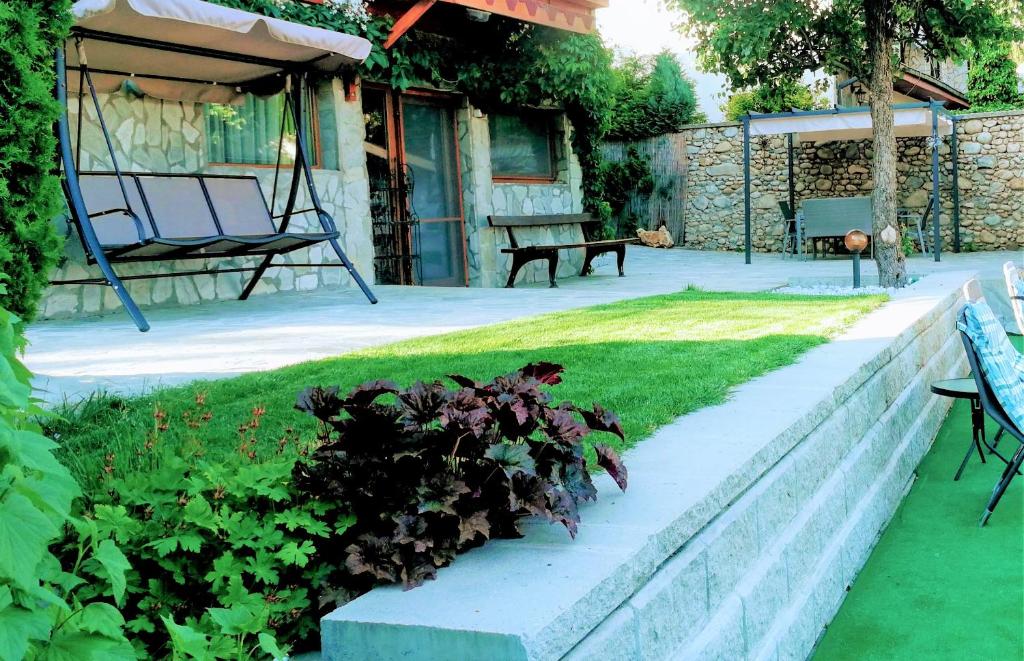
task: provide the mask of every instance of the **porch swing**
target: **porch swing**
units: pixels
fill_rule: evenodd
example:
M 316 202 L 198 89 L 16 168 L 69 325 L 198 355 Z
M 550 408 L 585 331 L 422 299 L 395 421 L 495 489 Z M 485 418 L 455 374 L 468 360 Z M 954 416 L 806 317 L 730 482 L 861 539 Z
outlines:
M 332 217 L 322 207 L 309 164 L 303 106 L 312 74 L 331 75 L 368 57 L 371 45 L 364 39 L 214 5 L 200 0 L 80 0 L 72 6 L 76 21 L 69 41 L 56 54 L 57 96 L 62 108 L 58 129 L 64 188 L 72 221 L 77 229 L 89 263 L 98 267 L 102 277 L 57 281 L 52 284 L 109 285 L 141 332 L 150 327 L 122 282 L 129 280 L 225 273 L 252 272 L 239 298 L 246 300 L 269 267 L 344 267 L 372 304 L 378 301 L 338 243 L 340 234 Z M 285 93 L 270 206 L 255 176 L 236 175 L 126 172 L 121 169 L 97 94 L 121 90 L 127 83 L 134 91 L 163 100 L 197 103 L 236 104 L 249 93 L 264 96 Z M 121 263 L 245 257 L 262 257 L 257 266 L 119 276 L 112 265 Z M 110 171 L 81 171 L 82 124 L 87 94 L 94 109 L 111 163 Z M 321 243 L 329 243 L 340 263 L 312 264 L 274 264 L 275 257 Z M 295 134 L 295 152 L 284 212 L 275 215 L 278 183 L 282 173 L 285 127 L 291 121 Z M 293 231 L 288 228 L 295 216 L 314 213 L 321 231 Z M 68 112 L 68 84 L 78 97 L 77 138 L 73 147 Z M 309 207 L 297 209 L 301 184 L 305 183 Z

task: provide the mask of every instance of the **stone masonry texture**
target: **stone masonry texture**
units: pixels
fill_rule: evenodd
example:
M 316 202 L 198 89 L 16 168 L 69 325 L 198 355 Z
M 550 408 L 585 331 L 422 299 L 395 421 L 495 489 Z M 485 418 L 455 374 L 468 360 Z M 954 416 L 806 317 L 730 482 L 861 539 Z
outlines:
M 1024 112 L 959 115 L 958 120 L 961 243 L 964 250 L 1016 249 L 1024 246 Z M 700 125 L 682 129 L 687 160 L 684 214 L 686 248 L 721 250 L 741 250 L 744 241 L 742 131 L 739 124 Z M 796 205 L 809 198 L 870 195 L 873 187 L 871 141 L 797 143 L 795 158 Z M 777 202 L 789 200 L 785 136 L 752 138 L 751 149 L 753 246 L 758 251 L 780 251 L 783 226 Z M 924 138 L 899 139 L 898 167 L 900 205 L 919 217 L 928 205 L 931 189 L 931 149 Z M 950 139 L 945 137 L 940 147 L 943 250 L 953 249 Z M 674 174 L 655 172 L 656 179 Z

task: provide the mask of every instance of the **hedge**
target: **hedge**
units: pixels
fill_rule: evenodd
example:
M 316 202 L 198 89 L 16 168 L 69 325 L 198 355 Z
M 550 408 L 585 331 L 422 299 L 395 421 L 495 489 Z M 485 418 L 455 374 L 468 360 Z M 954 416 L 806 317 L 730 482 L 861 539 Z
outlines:
M 62 246 L 51 220 L 62 211 L 62 196 L 55 171 L 56 143 L 52 127 L 60 110 L 53 98 L 54 79 L 53 56 L 55 47 L 64 41 L 71 25 L 70 0 L 0 0 L 0 80 L 0 273 L 5 274 L 7 292 L 0 295 L 0 304 L 24 319 L 31 319 L 46 286 L 49 272 L 61 256 Z

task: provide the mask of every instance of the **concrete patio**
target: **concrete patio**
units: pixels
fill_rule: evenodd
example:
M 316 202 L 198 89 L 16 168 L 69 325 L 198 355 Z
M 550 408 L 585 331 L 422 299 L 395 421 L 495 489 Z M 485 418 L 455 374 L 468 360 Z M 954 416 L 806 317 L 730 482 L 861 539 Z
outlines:
M 381 303 L 371 307 L 357 291 L 343 290 L 255 297 L 247 302 L 234 301 L 145 311 L 153 330 L 140 334 L 125 315 L 35 323 L 28 328 L 27 366 L 35 373 L 39 397 L 51 402 L 82 397 L 96 390 L 133 394 L 153 387 L 269 369 L 405 339 L 485 325 L 531 315 L 677 291 L 689 285 L 715 291 L 762 291 L 783 287 L 795 278 L 801 283 L 849 276 L 850 260 L 838 259 L 798 261 L 776 255 L 755 254 L 752 266 L 744 265 L 741 253 L 636 248 L 631 250 L 626 263 L 627 278 L 616 278 L 612 259 L 597 264 L 595 276 L 560 280 L 558 290 L 536 285 L 511 289 L 375 287 Z M 977 271 L 981 279 L 998 286 L 1001 265 L 1008 260 L 1021 261 L 1023 252 L 946 254 L 940 264 L 920 255 L 909 260 L 912 276 L 952 271 Z M 876 274 L 873 261 L 863 262 L 866 278 Z

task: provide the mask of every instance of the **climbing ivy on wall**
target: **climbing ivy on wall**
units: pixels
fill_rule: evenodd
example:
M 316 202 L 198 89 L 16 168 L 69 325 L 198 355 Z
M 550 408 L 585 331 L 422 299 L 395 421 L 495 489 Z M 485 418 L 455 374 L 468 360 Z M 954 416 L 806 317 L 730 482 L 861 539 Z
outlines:
M 0 304 L 24 319 L 31 319 L 47 282 L 50 269 L 56 264 L 61 253 L 61 243 L 50 220 L 60 213 L 62 201 L 58 179 L 54 174 L 56 146 L 52 128 L 60 109 L 53 99 L 55 47 L 62 43 L 70 27 L 70 0 L 0 0 L 0 101 L 0 272 L 6 280 L 6 292 L 0 293 Z
M 334 1 L 319 5 L 275 0 L 212 0 L 219 4 L 364 37 L 373 43 L 373 52 L 360 69 L 361 76 L 402 90 L 414 85 L 427 85 L 462 93 L 487 112 L 517 106 L 556 106 L 564 108 L 573 127 L 573 146 L 582 168 L 585 207 L 608 221 L 611 217 L 610 205 L 605 201 L 599 145 L 606 132 L 613 103 L 612 55 L 596 35 L 581 35 L 527 24 L 497 16 L 455 39 L 412 30 L 386 52 L 382 46 L 394 21 L 391 17 L 367 13 L 360 4 Z

